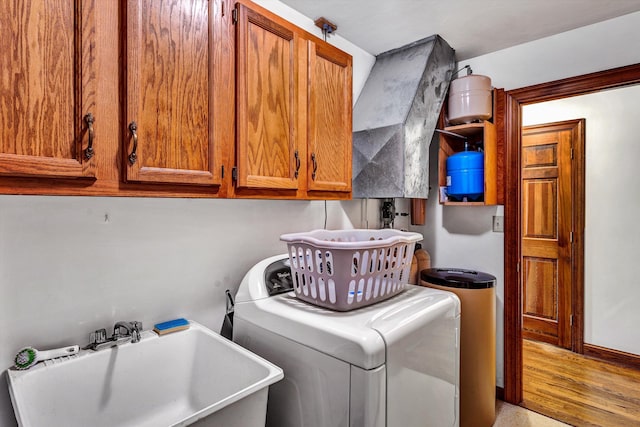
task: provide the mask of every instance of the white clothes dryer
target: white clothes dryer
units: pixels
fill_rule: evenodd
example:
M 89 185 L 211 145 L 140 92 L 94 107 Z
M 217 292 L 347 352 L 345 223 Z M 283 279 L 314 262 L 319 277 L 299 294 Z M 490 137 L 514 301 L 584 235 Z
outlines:
M 308 304 L 294 297 L 288 255 L 279 255 L 261 261 L 248 272 L 241 283 L 235 299 L 233 340 L 282 368 L 285 378 L 269 388 L 267 425 L 274 427 L 431 427 L 458 426 L 459 400 L 459 350 L 460 302 L 454 293 L 410 285 L 398 295 L 373 305 L 346 312 L 338 312 Z

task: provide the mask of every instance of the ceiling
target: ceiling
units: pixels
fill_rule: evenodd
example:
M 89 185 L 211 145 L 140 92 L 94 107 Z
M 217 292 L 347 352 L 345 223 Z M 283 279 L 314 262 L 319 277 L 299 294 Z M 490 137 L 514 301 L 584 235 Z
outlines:
M 434 34 L 439 34 L 455 49 L 458 61 L 466 59 L 634 12 L 640 11 L 640 0 L 394 0 L 280 0 L 289 6 L 314 20 L 322 16 L 338 26 L 337 34 L 374 55 L 393 49 Z

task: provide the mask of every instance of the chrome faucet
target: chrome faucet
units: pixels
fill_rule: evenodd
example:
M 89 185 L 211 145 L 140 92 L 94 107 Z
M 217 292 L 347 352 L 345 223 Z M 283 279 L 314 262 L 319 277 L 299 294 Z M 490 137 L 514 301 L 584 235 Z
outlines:
M 83 349 L 90 349 L 96 351 L 120 345 L 129 342 L 136 343 L 140 341 L 142 329 L 142 323 L 138 321 L 126 322 L 128 321 L 117 321 L 114 326 L 111 338 L 107 338 L 106 328 L 100 329 L 90 334 L 90 343 Z
M 138 321 L 124 322 L 121 321 L 116 323 L 114 327 L 114 335 L 116 327 L 121 327 L 128 328 L 129 335 L 131 336 L 131 342 L 136 343 L 140 341 L 141 337 L 142 327 L 142 323 Z

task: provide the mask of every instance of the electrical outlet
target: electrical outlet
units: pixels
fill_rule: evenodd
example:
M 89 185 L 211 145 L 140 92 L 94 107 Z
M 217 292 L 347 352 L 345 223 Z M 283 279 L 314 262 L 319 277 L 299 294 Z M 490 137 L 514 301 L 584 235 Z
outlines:
M 504 216 L 493 216 L 493 232 L 504 232 Z

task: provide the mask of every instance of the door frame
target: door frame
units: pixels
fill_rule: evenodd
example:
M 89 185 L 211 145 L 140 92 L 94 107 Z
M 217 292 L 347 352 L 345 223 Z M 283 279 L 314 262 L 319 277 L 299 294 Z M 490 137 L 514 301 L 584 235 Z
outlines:
M 521 230 L 520 213 L 521 205 L 520 201 L 521 193 L 520 175 L 521 129 L 522 122 L 521 109 L 523 105 L 580 95 L 640 83 L 640 63 L 613 69 L 507 91 L 504 96 L 505 118 L 504 188 L 505 200 L 504 212 L 505 218 L 504 255 L 504 401 L 518 405 L 522 400 L 523 391 L 522 376 L 523 371 L 522 348 L 522 302 L 521 271 L 518 267 L 521 255 L 520 238 Z M 579 319 L 574 318 L 574 323 L 583 322 L 581 310 Z

